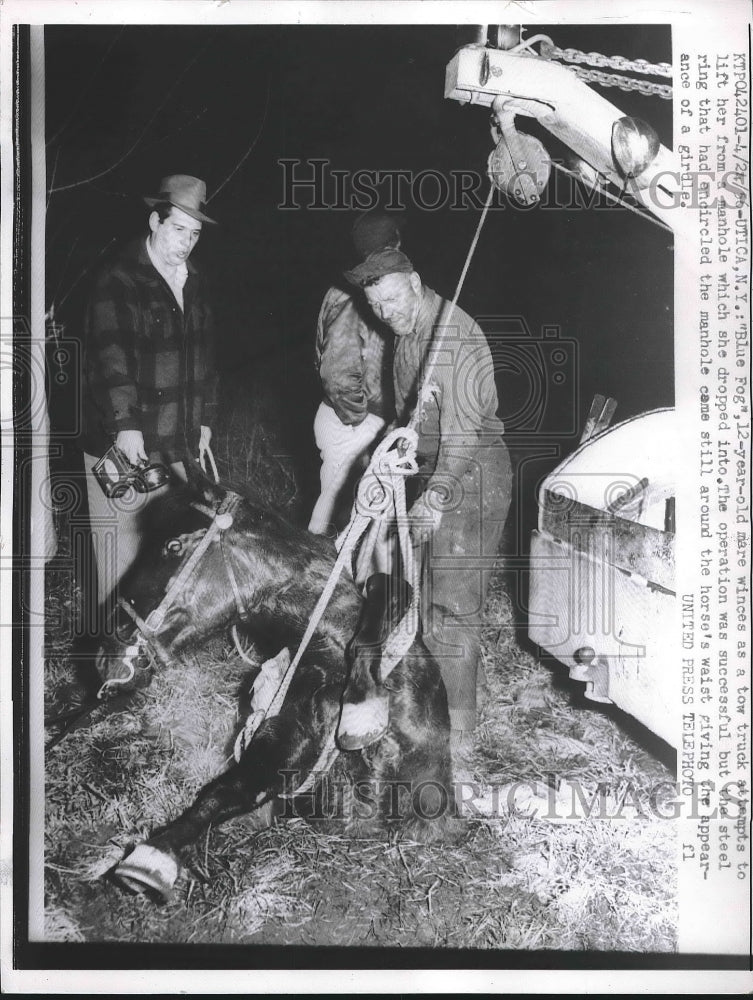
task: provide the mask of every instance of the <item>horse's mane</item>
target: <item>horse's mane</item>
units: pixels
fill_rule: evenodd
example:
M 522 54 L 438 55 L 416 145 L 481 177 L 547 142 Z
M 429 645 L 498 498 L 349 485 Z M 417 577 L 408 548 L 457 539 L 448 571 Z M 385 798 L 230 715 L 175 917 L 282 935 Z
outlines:
M 334 551 L 332 540 L 309 534 L 302 525 L 296 524 L 273 506 L 250 484 L 222 480 L 217 485 L 207 480 L 199 480 L 176 486 L 163 496 L 155 499 L 144 511 L 142 524 L 145 537 L 164 537 L 175 532 L 193 531 L 208 527 L 212 515 L 229 492 L 236 494 L 242 498 L 240 520 L 264 521 L 289 537 L 296 538 L 310 550 L 329 555 Z
M 220 547 L 226 568 L 221 571 L 222 589 L 228 592 L 231 585 L 226 575 L 227 565 L 233 566 L 238 591 L 245 607 L 255 607 L 257 615 L 267 609 L 271 621 L 276 617 L 302 633 L 314 602 L 323 591 L 335 564 L 336 554 L 332 540 L 311 534 L 303 527 L 295 525 L 254 495 L 253 489 L 242 488 L 231 491 L 242 498 L 232 509 L 232 530 L 214 537 L 227 539 Z M 207 530 L 230 488 L 224 484 L 188 484 L 176 486 L 166 494 L 153 499 L 144 510 L 145 551 L 158 555 L 167 540 Z M 358 592 L 349 574 L 341 574 L 327 614 L 326 633 L 330 641 L 343 645 L 354 626 L 360 601 Z M 187 549 L 183 558 L 189 558 L 193 549 Z M 218 572 L 216 559 L 211 572 Z M 137 580 L 139 571 L 134 569 L 132 575 Z M 193 545 L 199 544 L 199 535 Z

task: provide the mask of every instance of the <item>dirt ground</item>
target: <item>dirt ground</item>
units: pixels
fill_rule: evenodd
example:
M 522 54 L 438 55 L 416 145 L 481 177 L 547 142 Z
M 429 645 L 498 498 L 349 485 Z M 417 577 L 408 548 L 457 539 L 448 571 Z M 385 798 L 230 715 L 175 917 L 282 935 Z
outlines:
M 660 815 L 673 795 L 673 752 L 618 710 L 588 702 L 560 664 L 539 661 L 515 618 L 510 581 L 501 573 L 494 577 L 486 605 L 483 653 L 485 683 L 475 748 L 476 771 L 490 784 L 506 789 L 514 782 L 532 782 L 572 800 L 573 784 L 588 801 L 601 788 L 599 809 L 557 809 L 549 815 L 581 817 L 558 822 L 514 804 L 494 818 L 469 819 L 458 842 L 424 845 L 401 839 L 350 840 L 337 824 L 286 818 L 265 829 L 246 816 L 210 831 L 183 856 L 184 866 L 171 899 L 165 902 L 124 891 L 109 874 L 127 851 L 187 806 L 201 787 L 225 768 L 240 724 L 239 694 L 247 689 L 252 668 L 240 659 L 228 637 L 219 637 L 193 658 L 160 670 L 149 687 L 128 698 L 102 704 L 65 733 L 68 722 L 53 723 L 81 706 L 81 680 L 70 655 L 82 598 L 71 572 L 72 519 L 64 505 L 56 515 L 60 550 L 48 567 L 46 595 L 45 934 L 49 941 L 308 945 L 664 953 L 676 950 L 676 826 Z M 281 426 L 270 395 L 244 387 L 239 396 L 226 399 L 228 417 L 216 432 L 215 452 L 222 477 L 263 487 L 270 504 L 302 521 L 297 459 L 285 460 L 285 441 L 269 429 Z
M 670 952 L 676 947 L 675 826 L 657 815 L 656 803 L 671 797 L 672 772 L 653 746 L 628 734 L 629 719 L 587 703 L 560 670 L 544 665 L 517 644 L 510 601 L 501 575 L 494 580 L 487 605 L 484 653 L 487 688 L 476 747 L 477 764 L 487 780 L 505 786 L 514 781 L 578 782 L 590 795 L 601 782 L 608 792 L 608 819 L 595 815 L 570 822 L 552 822 L 514 809 L 495 818 L 469 820 L 459 843 L 427 845 L 398 840 L 349 840 L 336 825 L 289 818 L 261 831 L 246 817 L 212 830 L 188 852 L 173 898 L 164 903 L 120 889 L 108 875 L 128 849 L 187 805 L 201 785 L 223 769 L 238 723 L 238 696 L 249 670 L 224 639 L 212 643 L 201 657 L 162 672 L 147 689 L 128 699 L 98 708 L 57 743 L 63 727 L 50 725 L 46 764 L 46 936 L 51 941 L 189 943 Z M 60 623 L 74 615 L 77 595 L 66 569 L 53 566 L 47 580 L 50 621 L 47 638 L 47 717 L 69 710 L 80 693 L 69 655 L 71 637 Z

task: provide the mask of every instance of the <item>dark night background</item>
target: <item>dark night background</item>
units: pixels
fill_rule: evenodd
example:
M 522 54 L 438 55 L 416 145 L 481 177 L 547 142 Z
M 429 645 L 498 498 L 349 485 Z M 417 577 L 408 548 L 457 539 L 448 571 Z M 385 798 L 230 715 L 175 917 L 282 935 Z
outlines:
M 324 292 L 351 260 L 349 231 L 357 211 L 279 209 L 284 197 L 282 158 L 325 158 L 335 170 L 484 171 L 492 146 L 486 109 L 443 99 L 445 66 L 460 45 L 472 39 L 468 27 L 237 27 L 64 26 L 45 29 L 48 159 L 47 299 L 73 339 L 78 335 L 83 299 L 100 251 L 146 230 L 147 212 L 140 195 L 156 193 L 162 175 L 187 172 L 205 178 L 218 227 L 206 227 L 193 258 L 212 276 L 219 323 L 219 358 L 226 385 L 262 386 L 276 401 L 282 439 L 310 490 L 318 467 L 311 424 L 320 393 L 311 362 L 316 316 Z M 553 386 L 538 435 L 509 433 L 517 459 L 539 452 L 542 457 L 520 469 L 518 530 L 522 544 L 536 517 L 535 488 L 542 477 L 575 446 L 594 392 L 614 396 L 619 404 L 615 420 L 673 402 L 672 323 L 672 234 L 622 209 L 517 210 L 507 205 L 490 212 L 459 303 L 472 316 L 520 316 L 535 337 L 544 326 L 558 326 L 578 361 L 564 391 Z M 404 245 L 427 284 L 451 298 L 478 220 L 477 209 L 426 211 L 408 202 Z M 657 61 L 671 61 L 671 35 L 667 27 L 589 27 L 528 27 L 526 37 L 544 31 L 560 46 Z M 672 146 L 671 102 L 609 88 L 598 91 L 624 111 L 649 120 L 665 145 Z M 521 385 L 501 367 L 497 377 L 502 418 L 516 412 Z M 532 119 L 517 118 L 518 128 L 539 136 L 554 157 L 564 152 Z M 227 179 L 256 138 L 255 146 L 231 178 Z

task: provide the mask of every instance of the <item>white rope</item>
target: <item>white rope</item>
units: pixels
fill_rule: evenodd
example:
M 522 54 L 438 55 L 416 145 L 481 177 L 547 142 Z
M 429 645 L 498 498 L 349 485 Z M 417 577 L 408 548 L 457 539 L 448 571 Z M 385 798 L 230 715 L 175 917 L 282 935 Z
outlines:
M 278 715 L 298 665 L 319 624 L 338 582 L 343 569 L 368 526 L 376 519 L 385 517 L 389 509 L 387 504 L 402 500 L 403 511 L 398 512 L 399 519 L 407 526 L 407 515 L 404 511 L 405 505 L 404 478 L 417 472 L 415 453 L 417 437 L 414 431 L 398 428 L 386 436 L 375 451 L 370 464 L 359 485 L 354 513 L 348 526 L 338 540 L 339 551 L 327 582 L 313 610 L 308 624 L 295 655 L 286 670 L 274 698 L 264 714 L 268 718 Z M 239 760 L 259 725 L 258 717 L 253 712 L 236 740 L 234 751 L 235 759 Z M 398 439 L 408 441 L 409 452 L 391 450 Z M 381 493 L 372 490 L 374 479 L 379 485 Z M 373 480 L 368 476 L 373 473 Z
M 404 575 L 411 588 L 411 598 L 408 609 L 399 623 L 391 632 L 383 648 L 380 667 L 383 682 L 411 647 L 418 631 L 420 592 L 418 573 L 410 531 L 405 492 L 405 476 L 393 479 L 393 499 L 390 519 L 396 522 Z M 417 447 L 417 434 L 413 428 L 394 432 L 410 436 L 411 455 L 414 455 Z M 415 460 L 411 457 L 411 464 L 415 466 Z
M 293 678 L 294 673 L 336 586 L 345 563 L 366 530 L 376 519 L 385 517 L 389 508 L 397 523 L 404 568 L 408 580 L 412 587 L 412 596 L 408 611 L 385 643 L 382 660 L 382 679 L 386 678 L 412 645 L 418 628 L 419 594 L 418 568 L 415 563 L 405 500 L 404 478 L 416 472 L 417 425 L 421 417 L 421 410 L 432 394 L 431 376 L 437 363 L 440 348 L 451 321 L 495 191 L 495 186 L 490 183 L 490 189 L 465 261 L 447 317 L 438 327 L 439 333 L 436 345 L 429 345 L 430 357 L 415 409 L 406 427 L 395 429 L 380 442 L 359 484 L 353 515 L 347 527 L 337 540 L 338 556 L 296 653 L 265 716 L 269 718 L 278 714 Z M 280 797 L 291 798 L 309 791 L 320 773 L 326 772 L 338 754 L 335 725 L 329 735 L 316 763 L 305 780 L 294 792 L 285 793 Z M 234 748 L 235 760 L 239 761 L 260 722 L 253 724 L 254 712 L 246 723 L 250 731 L 246 736 L 246 726 L 238 737 Z M 381 488 L 381 494 L 367 495 L 375 480 Z M 399 449 L 392 450 L 399 440 L 405 443 Z
M 314 609 L 311 619 L 272 706 L 276 713 L 282 705 L 294 672 L 320 621 L 345 565 L 359 540 L 372 521 L 386 514 L 385 502 L 399 493 L 398 483 L 402 488 L 402 495 L 404 499 L 404 477 L 417 471 L 415 452 L 418 437 L 414 434 L 407 437 L 410 452 L 401 454 L 390 450 L 398 439 L 407 439 L 404 429 L 396 429 L 385 437 L 375 451 L 366 473 L 359 484 L 354 514 L 345 532 L 338 541 L 339 549 L 337 558 L 326 585 Z M 370 471 L 379 482 L 383 492 L 381 497 L 377 494 L 371 497 L 366 493 L 370 486 L 368 476 Z
M 446 319 L 443 311 L 437 324 L 438 336 L 436 344 L 429 344 L 429 363 L 423 379 L 422 385 L 418 400 L 407 426 L 409 428 L 415 428 L 421 418 L 423 405 L 427 402 L 434 390 L 431 379 L 438 360 L 440 349 L 454 314 L 461 291 L 485 221 L 496 188 L 494 184 L 490 183 L 489 192 L 483 209 L 456 288 Z
M 419 570 L 416 562 L 410 535 L 410 529 L 404 494 L 404 481 L 400 480 L 401 494 L 399 507 L 395 503 L 395 520 L 397 524 L 405 576 L 412 589 L 412 596 L 408 611 L 397 627 L 388 638 L 383 651 L 381 664 L 383 681 L 411 647 L 417 633 L 420 598 Z M 422 406 L 430 397 L 434 389 L 431 378 L 439 356 L 441 346 L 457 305 L 495 190 L 494 184 L 490 184 L 489 192 L 462 270 L 460 275 L 446 321 L 437 325 L 439 331 L 436 345 L 430 345 L 430 358 L 416 406 L 406 427 L 402 432 L 398 428 L 394 433 L 395 437 L 414 435 L 417 444 L 417 434 L 416 427 L 421 417 Z
M 386 679 L 411 647 L 418 630 L 420 593 L 413 549 L 409 528 L 405 496 L 405 477 L 418 471 L 415 456 L 418 437 L 415 430 L 398 428 L 385 438 L 376 452 L 369 467 L 380 482 L 384 494 L 391 499 L 390 506 L 382 509 L 376 517 L 383 521 L 389 512 L 398 525 L 401 553 L 406 577 L 412 589 L 409 608 L 397 627 L 391 632 L 384 646 L 380 667 L 382 680 Z M 339 752 L 336 742 L 337 722 L 330 732 L 315 765 L 296 791 L 280 794 L 284 798 L 292 798 L 306 793 L 312 789 L 319 775 L 328 772 Z M 356 511 L 369 487 L 365 474 L 360 483 L 356 501 Z M 397 439 L 407 442 L 409 451 L 402 453 L 389 450 Z M 341 551 L 355 547 L 345 538 Z M 390 481 L 386 482 L 384 476 L 389 476 Z M 369 516 L 356 514 L 352 520 L 359 516 Z
M 231 631 L 231 634 L 237 651 L 244 662 L 253 666 L 257 665 L 256 661 L 246 653 L 240 641 L 237 628 L 237 624 L 233 624 Z
M 140 655 L 140 649 L 138 645 L 133 645 L 128 648 L 121 660 L 128 670 L 127 676 L 123 677 L 114 677 L 106 679 L 99 689 L 96 696 L 99 701 L 109 695 L 110 689 L 119 686 L 129 684 L 135 675 L 135 667 L 133 663 L 134 656 Z
M 206 460 L 208 457 L 214 478 L 215 484 L 219 484 L 219 476 L 217 467 L 212 450 L 209 444 L 206 444 L 204 448 L 200 453 L 199 458 L 200 465 L 205 475 L 207 474 L 206 465 Z
M 129 671 L 126 677 L 115 677 L 106 679 L 98 691 L 96 696 L 99 701 L 108 696 L 111 688 L 129 684 L 135 675 L 135 668 L 133 662 L 134 655 L 140 656 L 145 653 L 153 670 L 156 666 L 155 652 L 162 663 L 167 662 L 167 655 L 158 640 L 153 636 L 148 641 L 146 638 L 148 631 L 146 624 L 133 607 L 122 598 L 118 598 L 118 605 L 130 616 L 140 633 L 141 638 L 136 645 L 132 645 L 127 648 L 122 661 Z

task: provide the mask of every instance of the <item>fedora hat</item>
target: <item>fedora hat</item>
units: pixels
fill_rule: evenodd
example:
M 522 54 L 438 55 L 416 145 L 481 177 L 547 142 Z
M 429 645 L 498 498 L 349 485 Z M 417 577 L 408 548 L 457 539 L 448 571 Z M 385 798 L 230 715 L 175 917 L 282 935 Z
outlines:
M 218 224 L 214 220 L 205 215 L 203 211 L 206 206 L 206 185 L 204 181 L 189 175 L 171 175 L 162 179 L 160 186 L 160 194 L 156 197 L 144 197 L 145 203 L 151 207 L 161 203 L 168 203 L 186 213 L 196 220 L 212 224 Z

